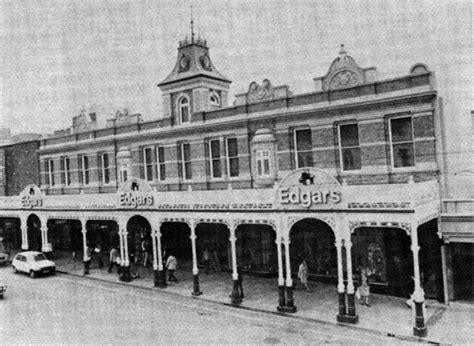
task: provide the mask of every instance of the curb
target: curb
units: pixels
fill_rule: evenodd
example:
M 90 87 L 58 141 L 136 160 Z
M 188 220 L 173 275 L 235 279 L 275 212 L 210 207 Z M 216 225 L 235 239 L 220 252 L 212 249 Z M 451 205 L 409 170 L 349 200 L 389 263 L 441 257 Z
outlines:
M 56 270 L 57 273 L 73 276 L 81 278 L 103 282 L 123 286 L 152 291 L 158 291 L 168 295 L 176 296 L 203 301 L 209 303 L 251 311 L 255 312 L 268 314 L 299 320 L 326 325 L 335 325 L 354 330 L 364 331 L 376 335 L 390 337 L 400 340 L 439 345 L 440 342 L 435 341 L 424 338 L 420 338 L 412 336 L 400 335 L 394 333 L 384 332 L 364 327 L 336 322 L 331 322 L 314 318 L 307 317 L 288 314 L 276 311 L 271 311 L 259 308 L 232 304 L 204 298 L 201 296 L 185 296 L 181 294 L 164 290 L 160 290 L 154 287 L 142 286 L 129 283 L 125 283 L 107 280 L 105 279 L 71 273 L 60 270 Z

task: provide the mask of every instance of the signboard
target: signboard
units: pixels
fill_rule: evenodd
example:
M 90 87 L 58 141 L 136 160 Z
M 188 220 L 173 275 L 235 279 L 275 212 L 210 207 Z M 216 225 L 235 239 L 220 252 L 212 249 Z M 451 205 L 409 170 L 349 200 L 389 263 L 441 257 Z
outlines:
M 31 185 L 26 186 L 20 194 L 21 206 L 24 208 L 28 208 L 41 207 L 43 204 L 43 200 L 42 193 L 38 186 L 37 186 L 33 184 L 29 184 Z
M 341 186 L 337 180 L 323 171 L 313 168 L 303 168 L 292 172 L 282 180 L 278 187 L 276 192 L 275 203 L 276 208 L 281 209 L 301 210 L 310 209 L 334 209 L 343 207 L 343 198 Z
M 138 208 L 140 209 L 145 208 L 150 208 L 155 206 L 155 198 L 154 193 L 152 189 L 148 183 L 143 180 L 139 179 L 130 179 L 121 186 L 117 191 L 118 199 L 117 208 L 129 208 L 133 209 Z

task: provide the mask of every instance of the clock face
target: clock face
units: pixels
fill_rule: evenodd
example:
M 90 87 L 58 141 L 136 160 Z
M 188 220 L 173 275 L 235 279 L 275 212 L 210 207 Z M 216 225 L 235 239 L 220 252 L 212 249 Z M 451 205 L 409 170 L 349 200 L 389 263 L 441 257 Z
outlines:
M 339 72 L 331 79 L 329 87 L 332 89 L 339 88 L 349 87 L 354 86 L 358 84 L 358 77 L 356 73 L 352 71 L 348 70 L 344 70 L 344 71 Z
M 210 70 L 210 60 L 207 54 L 205 55 L 200 58 L 200 62 L 202 67 L 207 70 Z
M 184 71 L 188 70 L 189 66 L 189 61 L 187 57 L 183 55 L 180 60 L 179 63 L 180 71 Z

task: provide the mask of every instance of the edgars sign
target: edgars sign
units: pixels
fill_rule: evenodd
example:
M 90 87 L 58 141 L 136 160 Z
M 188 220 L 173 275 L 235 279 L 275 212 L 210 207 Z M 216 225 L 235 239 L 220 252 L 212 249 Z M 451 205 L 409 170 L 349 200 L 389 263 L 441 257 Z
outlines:
M 324 209 L 341 208 L 343 199 L 341 185 L 331 176 L 320 170 L 312 168 L 303 168 L 292 172 L 288 176 L 283 179 L 277 189 L 276 196 L 276 204 L 279 208 L 286 209 Z
M 153 190 L 151 188 L 148 183 L 140 179 L 131 179 L 125 183 L 118 191 L 118 208 L 134 208 L 153 207 L 155 202 Z
M 20 193 L 22 207 L 29 208 L 38 207 L 43 205 L 43 200 L 41 191 L 36 185 L 32 184 L 26 186 L 24 190 Z

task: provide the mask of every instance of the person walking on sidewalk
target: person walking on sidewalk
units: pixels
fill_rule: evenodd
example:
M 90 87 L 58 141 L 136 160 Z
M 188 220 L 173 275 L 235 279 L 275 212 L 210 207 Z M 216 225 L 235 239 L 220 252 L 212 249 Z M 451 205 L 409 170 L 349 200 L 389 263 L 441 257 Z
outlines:
M 115 247 L 113 247 L 110 252 L 109 262 L 108 273 L 111 273 L 114 266 L 118 267 L 117 268 L 117 273 L 119 274 L 120 270 L 119 265 L 120 257 L 118 249 Z
M 305 288 L 307 292 L 311 292 L 311 291 L 308 285 L 308 267 L 305 259 L 303 259 L 300 264 L 298 272 L 298 277 L 303 288 Z
M 206 247 L 203 252 L 203 262 L 205 266 L 205 274 L 207 275 L 209 274 L 210 264 L 210 254 L 208 248 Z
M 242 267 L 240 266 L 239 266 L 237 267 L 238 281 L 238 285 L 239 297 L 242 299 L 244 299 L 243 286 Z
M 178 281 L 176 277 L 175 278 L 174 273 L 177 268 L 177 261 L 176 257 L 173 256 L 173 254 L 170 254 L 166 262 L 166 268 L 169 274 L 168 279 L 169 282 L 176 282 Z
M 370 288 L 368 280 L 368 269 L 367 267 L 363 267 L 360 271 L 360 284 L 359 288 L 361 303 L 363 305 L 370 307 L 369 300 L 370 292 Z

